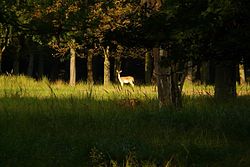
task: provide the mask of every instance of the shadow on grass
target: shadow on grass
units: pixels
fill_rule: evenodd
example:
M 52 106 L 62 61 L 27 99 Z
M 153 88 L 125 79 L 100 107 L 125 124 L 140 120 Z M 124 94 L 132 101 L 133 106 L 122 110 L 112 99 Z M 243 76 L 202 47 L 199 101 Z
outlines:
M 107 162 L 109 167 L 109 160 L 116 160 L 121 164 L 131 151 L 135 152 L 138 163 L 146 160 L 150 161 L 156 165 L 162 166 L 173 156 L 173 163 L 179 166 L 250 166 L 250 111 L 249 96 L 241 97 L 235 100 L 223 104 L 219 104 L 207 97 L 184 97 L 184 98 L 184 108 L 177 112 L 167 110 L 162 112 L 158 112 L 157 101 L 152 100 L 140 101 L 136 101 L 136 99 L 116 100 L 97 100 L 89 98 L 47 98 L 43 99 L 35 98 L 0 98 L 0 161 L 0 166 L 93 166 L 93 161 Z M 92 148 L 97 148 L 102 154 L 101 158 L 98 153 L 94 158 L 91 153 Z

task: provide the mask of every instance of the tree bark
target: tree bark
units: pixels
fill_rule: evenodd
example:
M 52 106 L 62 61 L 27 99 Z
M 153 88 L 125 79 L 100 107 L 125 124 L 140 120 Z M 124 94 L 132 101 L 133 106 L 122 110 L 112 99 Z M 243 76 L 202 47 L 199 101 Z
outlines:
M 170 76 L 170 68 L 168 67 L 161 67 L 160 64 L 161 59 L 160 54 L 160 49 L 158 48 L 153 48 L 154 61 L 155 65 L 155 69 L 157 81 L 158 93 L 159 107 L 162 108 L 166 107 L 170 105 L 172 105 L 171 95 L 171 83 L 168 76 Z
M 27 75 L 31 77 L 33 76 L 34 62 L 34 56 L 31 52 L 29 55 L 29 62 L 27 71 Z
M 104 56 L 104 86 L 110 85 L 111 81 L 110 83 L 110 68 L 109 53 L 109 46 L 106 47 L 108 48 L 103 48 Z
M 94 85 L 93 72 L 93 49 L 89 49 L 87 53 L 87 83 L 92 85 L 93 83 Z
M 0 37 L 5 39 L 6 40 L 2 41 L 4 43 L 0 51 L 0 75 L 3 71 L 2 70 L 2 59 L 3 53 L 8 45 L 9 45 L 12 33 L 12 29 L 13 27 L 9 25 L 9 26 L 6 27 L 2 26 L 0 27 L 3 29 L 5 29 L 5 34 L 2 36 Z
M 200 70 L 201 76 L 201 83 L 207 85 L 210 83 L 210 62 L 208 61 L 204 62 L 202 62 Z
M 34 65 L 34 55 L 31 50 L 31 49 L 33 45 L 29 43 L 29 40 L 28 42 L 29 39 L 26 39 L 25 43 L 26 43 L 27 52 L 29 56 L 29 61 L 28 65 L 27 74 L 28 76 L 32 77 L 33 73 Z
M 153 48 L 153 52 L 155 69 L 156 76 L 157 80 L 158 92 L 159 105 L 160 109 L 167 107 L 172 106 L 177 108 L 182 106 L 181 96 L 182 84 L 180 88 L 178 84 L 179 80 L 179 76 L 177 72 L 177 70 L 178 64 L 172 63 L 169 65 L 164 66 L 160 65 L 162 61 L 162 57 L 163 58 L 169 54 L 165 51 L 161 50 L 158 48 Z M 183 81 L 184 83 L 184 79 L 183 77 Z
M 5 45 L 4 47 L 0 49 L 0 74 L 2 74 L 2 56 L 5 49 Z
M 38 49 L 41 51 L 39 55 L 38 68 L 37 78 L 40 79 L 43 77 L 44 73 L 44 55 L 40 54 L 43 53 L 41 48 Z
M 49 77 L 50 76 L 51 81 L 56 81 L 54 80 L 58 79 L 59 65 L 59 61 L 55 59 L 53 60 L 53 64 L 54 65 L 50 64 L 51 66 L 50 73 Z
M 217 62 L 216 66 L 215 77 L 215 98 L 218 100 L 225 101 L 232 98 L 236 97 L 236 66 L 234 62 L 233 61 L 225 60 L 220 62 Z
M 13 63 L 13 74 L 18 75 L 19 73 L 19 64 L 20 62 L 19 61 L 21 53 L 21 47 L 20 43 L 18 43 L 16 53 L 15 59 Z
M 187 64 L 187 74 L 185 78 L 185 81 L 189 83 L 193 82 L 192 81 L 192 75 L 193 67 L 192 66 L 193 62 L 192 61 L 188 61 Z
M 146 84 L 150 84 L 151 83 L 152 73 L 152 59 L 151 55 L 149 51 L 148 50 L 145 54 L 145 82 Z
M 18 75 L 20 73 L 20 69 L 19 68 L 20 64 L 21 50 L 22 50 L 25 38 L 24 34 L 22 34 L 18 36 L 17 46 L 15 59 L 13 65 L 13 74 Z
M 201 64 L 197 64 L 193 66 L 192 69 L 192 81 L 193 83 L 197 83 L 200 84 L 201 82 Z
M 76 54 L 75 49 L 71 47 L 70 50 L 70 80 L 69 85 L 71 86 L 75 86 L 76 82 Z
M 240 81 L 240 85 L 246 84 L 245 74 L 244 65 L 245 64 L 239 64 L 239 73 Z

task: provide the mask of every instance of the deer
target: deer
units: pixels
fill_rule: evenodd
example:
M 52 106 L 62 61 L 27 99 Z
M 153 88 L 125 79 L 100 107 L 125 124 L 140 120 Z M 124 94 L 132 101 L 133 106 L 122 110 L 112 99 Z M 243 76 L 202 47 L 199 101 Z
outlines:
M 118 75 L 118 79 L 122 87 L 123 87 L 124 83 L 127 84 L 129 83 L 133 88 L 134 86 L 134 82 L 133 84 L 134 80 L 134 77 L 130 76 L 122 76 L 121 78 L 120 73 L 123 71 L 117 71 L 119 70 L 116 71 Z

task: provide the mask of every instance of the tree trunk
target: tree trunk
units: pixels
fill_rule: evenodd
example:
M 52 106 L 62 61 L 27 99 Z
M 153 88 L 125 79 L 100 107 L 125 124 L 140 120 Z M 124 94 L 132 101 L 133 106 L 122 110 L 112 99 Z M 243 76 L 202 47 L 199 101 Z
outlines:
M 109 53 L 109 48 L 107 45 L 107 48 L 103 48 L 104 56 L 104 86 L 109 85 L 110 85 L 110 68 Z
M 192 69 L 192 81 L 193 83 L 197 83 L 200 84 L 201 82 L 201 64 L 197 64 L 193 66 Z
M 2 48 L 0 51 L 0 74 L 2 74 L 2 57 L 3 53 L 2 52 Z
M 31 54 L 29 54 L 29 62 L 27 71 L 27 75 L 31 77 L 33 76 L 34 62 L 34 56 L 31 52 Z
M 151 83 L 152 73 L 152 59 L 151 55 L 149 51 L 148 50 L 145 54 L 145 82 L 146 84 L 150 84 Z
M 114 81 L 117 83 L 118 82 L 117 71 L 120 71 L 121 69 L 121 60 L 120 56 L 116 56 L 118 57 L 115 57 L 114 68 L 114 74 L 113 72 L 114 77 Z
M 44 55 L 40 54 L 43 52 L 41 51 L 43 50 L 39 49 L 41 52 L 39 55 L 38 68 L 37 78 L 40 79 L 43 77 L 44 73 Z
M 2 74 L 2 56 L 5 49 L 5 45 L 2 49 L 1 47 L 0 54 L 0 74 Z
M 89 49 L 87 53 L 87 83 L 92 85 L 93 83 L 94 85 L 93 72 L 93 49 Z
M 241 85 L 246 84 L 245 74 L 244 65 L 245 64 L 239 64 L 239 73 L 240 83 Z
M 210 62 L 208 61 L 204 62 L 202 62 L 200 70 L 201 76 L 201 83 L 207 85 L 209 84 L 211 79 L 210 78 Z
M 2 70 L 2 59 L 3 53 L 8 45 L 9 45 L 12 33 L 12 29 L 13 27 L 9 25 L 10 26 L 8 26 L 4 28 L 4 26 L 0 28 L 5 29 L 5 34 L 2 36 L 0 36 L 6 40 L 2 41 L 4 43 L 3 46 L 0 51 L 0 75 L 3 71 Z
M 20 62 L 21 52 L 23 45 L 22 46 L 23 42 L 24 44 L 25 36 L 22 34 L 18 36 L 18 39 L 17 46 L 15 59 L 13 65 L 13 72 L 16 76 L 17 75 L 21 72 L 19 72 L 20 68 L 19 70 Z
M 180 88 L 178 84 L 179 80 L 179 77 L 177 71 L 177 69 L 178 65 L 173 63 L 167 66 L 162 66 L 160 65 L 163 57 L 168 55 L 167 51 L 159 50 L 159 48 L 153 48 L 153 52 L 154 60 L 155 70 L 157 81 L 158 91 L 159 107 L 161 108 L 170 107 L 168 106 L 180 107 L 182 106 L 181 95 L 182 85 Z M 184 79 L 183 77 L 183 81 L 184 83 Z
M 215 97 L 217 100 L 221 100 L 223 101 L 236 97 L 236 66 L 234 62 L 232 61 L 225 60 L 220 62 L 219 61 L 216 65 L 215 82 Z
M 52 64 L 50 64 L 51 66 L 50 72 L 49 76 L 51 81 L 56 81 L 54 80 L 58 79 L 59 67 L 59 60 L 54 59 Z
M 69 85 L 71 86 L 75 86 L 76 82 L 76 53 L 74 48 L 70 48 L 70 80 Z
M 171 72 L 169 67 L 161 67 L 160 64 L 161 59 L 160 54 L 160 49 L 158 48 L 153 48 L 153 52 L 154 58 L 155 69 L 157 81 L 158 93 L 159 107 L 162 108 L 172 105 L 171 95 L 171 86 L 170 77 L 169 77 Z
M 26 39 L 25 42 L 27 50 L 27 52 L 29 56 L 29 61 L 28 65 L 27 74 L 28 76 L 32 77 L 33 73 L 34 65 L 34 53 L 32 53 L 32 50 L 31 52 L 33 45 L 33 44 L 29 42 L 29 39 Z
M 185 81 L 189 83 L 193 82 L 192 81 L 192 72 L 193 70 L 192 63 L 193 65 L 192 61 L 188 61 L 187 63 L 187 67 L 186 71 L 187 69 L 187 74 L 185 78 Z
M 21 53 L 21 47 L 20 42 L 17 46 L 17 49 L 15 58 L 13 64 L 13 74 L 18 75 L 19 73 L 19 61 Z

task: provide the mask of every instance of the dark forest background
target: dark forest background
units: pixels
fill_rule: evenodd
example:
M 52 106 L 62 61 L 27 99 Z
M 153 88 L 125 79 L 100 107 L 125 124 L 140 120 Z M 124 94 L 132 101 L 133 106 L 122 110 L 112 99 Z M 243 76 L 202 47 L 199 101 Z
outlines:
M 89 84 L 97 83 L 107 85 L 113 82 L 117 82 L 116 70 L 123 70 L 122 75 L 134 75 L 137 84 L 157 84 L 159 100 L 167 98 L 167 104 L 181 105 L 181 93 L 184 82 L 187 78 L 193 82 L 205 84 L 213 84 L 215 88 L 215 97 L 222 99 L 236 97 L 236 83 L 245 84 L 249 75 L 250 21 L 249 16 L 250 2 L 246 0 L 233 1 L 233 0 L 208 1 L 190 0 L 114 0 L 106 2 L 97 0 L 93 1 L 83 0 L 12 0 L 10 1 L 0 1 L 0 74 L 17 75 L 23 74 L 38 79 L 45 77 L 52 81 L 61 80 L 68 82 L 73 87 L 77 81 L 83 81 Z

